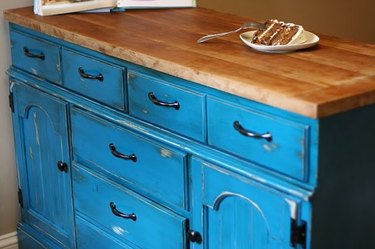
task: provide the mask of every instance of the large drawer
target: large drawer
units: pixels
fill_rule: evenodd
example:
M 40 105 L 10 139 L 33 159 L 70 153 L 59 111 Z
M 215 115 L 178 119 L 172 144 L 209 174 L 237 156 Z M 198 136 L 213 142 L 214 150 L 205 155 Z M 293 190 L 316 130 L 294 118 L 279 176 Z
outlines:
M 308 161 L 308 136 L 309 126 L 302 124 L 293 122 L 280 118 L 255 111 L 246 107 L 236 105 L 216 99 L 209 98 L 207 102 L 208 110 L 208 143 L 213 146 L 239 156 L 252 162 L 300 180 L 304 180 L 307 175 Z
M 204 103 L 204 95 L 199 93 L 178 87 L 168 82 L 145 75 L 135 71 L 128 71 L 128 78 L 129 106 L 129 113 L 134 116 L 154 124 L 200 141 L 204 141 L 205 136 L 204 123 L 205 108 Z
M 68 49 L 63 49 L 62 52 L 63 84 L 66 87 L 85 96 L 102 103 L 120 110 L 126 110 L 125 106 L 126 100 L 126 94 L 124 82 L 124 68 L 90 57 Z
M 142 197 L 130 191 L 103 178 L 97 176 L 85 169 L 77 167 L 73 167 L 73 178 L 74 200 L 76 213 L 82 216 L 86 216 L 111 235 L 122 241 L 135 244 L 137 247 L 146 249 L 161 248 L 168 249 L 185 248 L 184 236 L 186 218 L 181 217 Z
M 45 40 L 41 40 L 35 37 L 30 36 L 16 31 L 11 31 L 10 34 L 11 44 L 11 48 L 12 64 L 17 67 L 22 69 L 28 72 L 56 83 L 61 84 L 60 59 L 60 47 L 56 45 Z
M 180 207 L 186 207 L 185 188 L 186 184 L 186 154 L 140 136 L 95 116 L 76 109 L 72 111 L 72 125 L 73 147 L 74 157 L 76 161 L 120 179 L 126 182 L 130 186 L 159 199 Z
M 76 224 L 76 228 L 77 248 L 82 249 L 95 249 L 93 248 L 104 249 L 106 248 L 111 249 L 131 249 L 131 247 L 126 245 L 122 243 L 99 228 L 87 221 L 83 218 L 81 216 L 77 215 L 75 220 Z

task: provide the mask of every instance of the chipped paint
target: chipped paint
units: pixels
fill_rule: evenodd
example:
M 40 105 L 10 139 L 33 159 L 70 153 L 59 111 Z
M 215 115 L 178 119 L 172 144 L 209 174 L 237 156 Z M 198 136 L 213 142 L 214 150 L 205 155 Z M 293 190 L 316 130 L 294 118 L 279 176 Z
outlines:
M 145 114 L 148 114 L 148 110 L 144 109 L 141 111 Z
M 263 145 L 263 149 L 269 152 L 271 152 L 279 148 L 279 146 L 277 144 L 273 143 L 266 143 L 264 144 Z
M 34 161 L 33 151 L 31 145 L 29 148 L 29 155 L 32 161 L 33 159 Z
M 296 219 L 297 219 L 297 203 L 294 201 L 287 199 L 284 200 L 289 204 L 290 210 L 290 214 L 291 218 Z
M 163 148 L 160 150 L 160 155 L 163 157 L 167 158 L 171 158 L 173 154 L 170 150 Z
M 38 75 L 38 70 L 34 68 L 31 68 L 31 72 L 36 75 Z
M 10 81 L 9 92 L 12 93 L 13 92 L 13 88 L 15 83 L 14 81 Z
M 34 123 L 35 133 L 36 144 L 40 145 L 39 131 L 38 126 L 38 121 L 37 114 L 35 111 L 33 115 L 34 119 Z
M 128 231 L 127 231 L 122 228 L 118 226 L 112 226 L 112 231 L 117 234 L 119 235 L 123 235 L 124 233 L 128 233 Z

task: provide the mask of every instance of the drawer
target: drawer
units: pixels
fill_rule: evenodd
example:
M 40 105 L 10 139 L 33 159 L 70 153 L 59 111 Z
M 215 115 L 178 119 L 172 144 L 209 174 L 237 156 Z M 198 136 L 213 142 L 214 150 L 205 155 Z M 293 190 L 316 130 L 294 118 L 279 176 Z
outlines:
M 60 59 L 60 47 L 54 44 L 47 41 L 32 37 L 28 35 L 14 31 L 10 31 L 11 48 L 12 64 L 17 67 L 40 77 L 56 83 L 61 84 Z
M 204 131 L 204 115 L 205 111 L 204 102 L 205 95 L 185 89 L 180 88 L 167 82 L 131 70 L 128 74 L 129 108 L 129 113 L 134 116 L 154 124 L 200 141 L 204 141 L 205 136 Z
M 126 96 L 124 81 L 124 68 L 90 57 L 68 49 L 62 49 L 62 65 L 64 82 L 63 85 L 67 88 L 102 103 L 120 110 L 125 110 Z
M 82 249 L 104 248 L 117 249 L 131 249 L 131 247 L 127 246 L 108 234 L 89 222 L 83 218 L 77 215 L 75 220 L 76 224 L 76 228 L 77 248 Z
M 73 167 L 73 183 L 75 208 L 77 213 L 82 216 L 86 216 L 92 220 L 105 231 L 116 238 L 127 243 L 132 243 L 141 248 L 161 248 L 168 249 L 185 248 L 184 238 L 185 218 L 181 217 L 162 207 L 130 191 L 103 178 L 96 176 L 91 172 L 82 168 L 77 167 Z
M 100 171 L 127 182 L 130 186 L 159 199 L 180 207 L 185 207 L 186 163 L 186 154 L 142 137 L 92 115 L 86 114 L 78 110 L 72 111 L 72 130 L 74 159 L 79 162 Z
M 252 162 L 300 180 L 305 180 L 307 175 L 308 147 L 308 136 L 309 126 L 258 112 L 244 107 L 231 104 L 223 101 L 209 98 L 207 102 L 208 110 L 208 143 L 213 146 L 248 160 Z

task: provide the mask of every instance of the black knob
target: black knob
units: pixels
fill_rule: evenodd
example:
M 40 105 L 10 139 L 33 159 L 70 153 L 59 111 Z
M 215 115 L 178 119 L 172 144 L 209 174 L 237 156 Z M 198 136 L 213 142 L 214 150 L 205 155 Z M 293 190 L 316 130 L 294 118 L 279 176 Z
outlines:
M 191 242 L 199 244 L 202 242 L 202 237 L 200 233 L 196 231 L 192 230 L 189 230 L 188 233 L 188 238 Z
M 58 161 L 57 164 L 58 169 L 63 172 L 67 172 L 68 171 L 68 167 L 67 164 L 61 161 Z

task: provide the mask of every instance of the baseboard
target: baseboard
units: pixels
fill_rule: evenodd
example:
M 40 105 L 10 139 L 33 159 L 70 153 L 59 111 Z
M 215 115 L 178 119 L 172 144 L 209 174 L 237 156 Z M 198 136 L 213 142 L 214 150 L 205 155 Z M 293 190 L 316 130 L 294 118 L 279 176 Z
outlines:
M 17 232 L 13 232 L 11 233 L 10 233 L 0 236 L 0 249 L 18 249 L 18 245 Z

